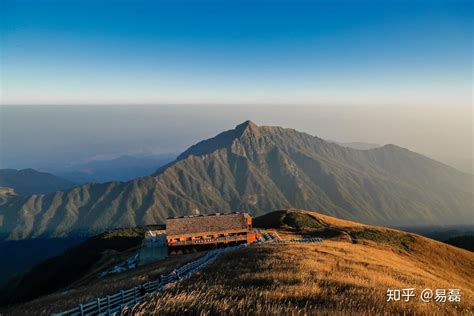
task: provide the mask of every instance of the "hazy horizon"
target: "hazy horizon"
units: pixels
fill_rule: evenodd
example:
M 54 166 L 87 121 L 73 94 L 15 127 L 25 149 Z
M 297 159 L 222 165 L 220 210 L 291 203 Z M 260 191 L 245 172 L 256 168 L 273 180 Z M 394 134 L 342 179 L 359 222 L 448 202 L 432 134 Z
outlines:
M 274 125 L 292 128 L 329 140 L 341 142 L 363 142 L 383 145 L 391 143 L 415 151 L 463 170 L 472 170 L 473 137 L 472 132 L 472 109 L 468 107 L 425 107 L 327 106 L 293 106 L 243 105 L 239 106 L 169 105 L 151 106 L 1 106 L 0 111 L 0 143 L 2 155 L 0 159 L 0 168 L 50 168 L 56 164 L 62 165 L 94 159 L 109 158 L 127 154 L 166 153 L 179 153 L 200 140 L 211 137 L 248 119 L 259 125 Z

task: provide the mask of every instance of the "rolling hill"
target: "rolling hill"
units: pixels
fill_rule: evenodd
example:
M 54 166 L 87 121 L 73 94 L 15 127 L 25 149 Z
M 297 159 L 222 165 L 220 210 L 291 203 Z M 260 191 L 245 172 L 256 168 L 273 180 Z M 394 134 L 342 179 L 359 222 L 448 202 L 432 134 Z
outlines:
M 259 126 L 247 121 L 230 130 L 192 146 L 171 163 L 162 167 L 153 175 L 126 182 L 113 182 L 83 185 L 66 191 L 49 194 L 13 198 L 0 207 L 0 215 L 3 219 L 0 234 L 2 238 L 20 239 L 69 236 L 75 234 L 93 235 L 114 227 L 131 227 L 164 222 L 165 217 L 197 213 L 224 212 L 234 210 L 247 211 L 255 215 L 262 215 L 270 210 L 291 207 L 318 210 L 326 214 L 371 224 L 414 226 L 418 225 L 472 223 L 473 177 L 443 164 L 395 145 L 388 145 L 368 150 L 359 150 L 343 147 L 295 130 L 278 127 Z
M 329 315 L 340 314 L 393 314 L 440 315 L 469 314 L 473 307 L 474 287 L 470 281 L 474 265 L 474 253 L 417 235 L 397 230 L 361 224 L 307 211 L 291 209 L 272 212 L 256 218 L 254 224 L 264 230 L 276 231 L 284 239 L 307 237 L 324 237 L 324 242 L 315 244 L 259 244 L 223 254 L 214 262 L 193 276 L 152 296 L 148 301 L 137 305 L 122 314 L 169 315 L 221 314 L 232 315 L 246 315 L 250 313 L 260 315 L 307 314 Z M 171 257 L 137 269 L 103 278 L 97 278 L 97 267 L 104 269 L 104 259 L 95 259 L 94 277 L 88 277 L 91 271 L 84 270 L 82 275 L 75 275 L 83 281 L 75 281 L 54 293 L 5 310 L 5 314 L 50 314 L 111 294 L 153 278 L 163 271 L 170 271 L 186 262 L 190 255 L 181 255 Z M 115 233 L 111 241 L 105 239 L 106 233 L 85 242 L 74 250 L 40 265 L 24 278 L 24 285 L 33 284 L 45 277 L 42 267 L 49 265 L 48 273 L 52 276 L 66 272 L 61 263 L 68 258 L 84 256 L 89 257 L 90 249 L 116 249 Z M 461 302 L 422 303 L 419 296 L 424 288 L 437 289 L 461 289 Z M 414 288 L 416 295 L 408 302 L 387 302 L 386 292 L 390 289 Z M 137 237 L 132 234 L 122 243 L 132 245 Z M 81 264 L 80 259 L 73 269 Z M 102 257 L 109 252 L 103 251 Z
M 117 257 L 123 260 L 123 256 L 120 256 L 121 252 L 131 249 L 136 250 L 140 245 L 145 232 L 145 228 L 129 228 L 110 231 L 91 237 L 77 245 L 41 262 L 25 273 L 10 280 L 8 284 L 4 288 L 0 288 L 0 305 L 20 302 L 40 296 L 68 286 L 89 274 L 91 274 L 96 277 L 97 271 L 93 271 L 100 268 L 105 269 L 109 265 L 117 263 Z
M 24 195 L 39 194 L 45 194 L 63 190 L 69 189 L 77 185 L 76 183 L 56 176 L 52 174 L 38 171 L 33 169 L 24 169 L 20 170 L 12 169 L 0 169 L 0 187 L 5 187 L 14 189 L 17 192 Z
M 473 306 L 474 287 L 471 281 L 474 267 L 474 254 L 430 239 L 396 230 L 360 224 L 314 213 L 297 210 L 283 210 L 256 220 L 256 224 L 275 229 L 282 235 L 326 236 L 328 230 L 339 233 L 319 244 L 264 244 L 224 254 L 198 274 L 165 291 L 159 293 L 146 302 L 136 305 L 126 315 L 142 314 L 146 315 L 213 314 L 242 315 L 250 312 L 254 315 L 316 314 L 323 315 L 409 314 L 414 315 L 450 315 L 471 314 Z M 461 289 L 461 302 L 439 303 L 432 301 L 425 303 L 420 300 L 421 291 L 425 289 Z M 400 289 L 413 288 L 415 295 L 410 301 L 387 302 L 387 289 Z

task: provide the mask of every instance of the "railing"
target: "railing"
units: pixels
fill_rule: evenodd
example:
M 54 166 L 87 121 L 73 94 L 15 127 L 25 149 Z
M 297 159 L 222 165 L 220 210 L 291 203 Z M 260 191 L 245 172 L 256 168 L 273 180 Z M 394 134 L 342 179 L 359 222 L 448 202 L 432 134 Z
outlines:
M 54 316 L 101 315 L 113 315 L 121 312 L 126 307 L 132 306 L 144 300 L 147 294 L 162 290 L 166 285 L 182 279 L 188 278 L 195 272 L 216 259 L 222 252 L 247 246 L 246 244 L 237 246 L 219 249 L 210 251 L 202 257 L 192 262 L 185 264 L 171 273 L 161 277 L 161 280 L 151 281 L 147 282 L 140 286 L 136 286 L 130 289 L 121 291 L 113 295 L 109 295 L 104 297 L 98 298 L 86 304 L 80 304 L 75 308 L 65 311 L 57 313 L 53 313 Z M 146 293 L 144 296 L 141 289 L 142 285 L 145 289 Z
M 160 291 L 168 284 L 175 282 L 179 280 L 189 278 L 192 274 L 206 265 L 212 262 L 223 252 L 229 250 L 233 250 L 247 246 L 246 243 L 241 245 L 218 249 L 209 252 L 202 257 L 194 261 L 187 263 L 168 275 L 162 276 L 161 280 L 149 281 L 140 286 L 137 286 L 127 290 L 123 290 L 113 295 L 109 295 L 104 297 L 98 298 L 86 304 L 80 304 L 74 308 L 63 312 L 51 314 L 55 316 L 112 315 L 119 313 L 126 307 L 130 307 L 144 300 L 147 296 L 142 294 L 140 290 L 142 286 L 146 289 L 146 294 Z M 295 243 L 318 243 L 324 240 L 321 238 L 304 238 L 302 239 L 279 240 L 265 241 L 264 243 L 274 244 Z
M 321 238 L 304 238 L 300 239 L 296 239 L 280 240 L 275 240 L 269 242 L 273 243 L 319 243 L 323 241 L 323 239 Z

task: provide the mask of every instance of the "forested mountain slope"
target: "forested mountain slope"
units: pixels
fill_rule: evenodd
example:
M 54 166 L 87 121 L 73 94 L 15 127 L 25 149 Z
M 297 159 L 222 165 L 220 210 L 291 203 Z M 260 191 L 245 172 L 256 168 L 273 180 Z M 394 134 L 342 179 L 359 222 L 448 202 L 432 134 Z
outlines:
M 192 146 L 171 163 L 159 169 L 155 174 L 125 182 L 111 182 L 100 184 L 87 184 L 63 192 L 23 197 L 16 196 L 0 207 L 0 217 L 4 218 L 0 231 L 4 238 L 19 239 L 77 234 L 91 234 L 115 227 L 136 226 L 162 222 L 169 216 L 239 210 L 259 215 L 275 209 L 294 207 L 314 210 L 327 214 L 372 224 L 387 225 L 407 225 L 452 224 L 472 222 L 473 198 L 472 194 L 473 176 L 460 172 L 455 169 L 421 155 L 393 145 L 367 150 L 359 150 L 343 147 L 295 130 L 276 127 L 258 126 L 248 121 L 233 129 Z

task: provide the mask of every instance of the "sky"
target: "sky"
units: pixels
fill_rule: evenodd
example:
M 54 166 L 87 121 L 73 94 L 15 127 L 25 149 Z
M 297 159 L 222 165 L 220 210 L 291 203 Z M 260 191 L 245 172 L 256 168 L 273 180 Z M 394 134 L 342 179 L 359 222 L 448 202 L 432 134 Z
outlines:
M 117 155 L 148 152 L 159 153 L 178 153 L 194 143 L 250 119 L 259 124 L 289 127 L 328 139 L 345 142 L 359 141 L 379 144 L 394 143 L 458 167 L 472 170 L 473 144 L 472 78 L 473 2 L 452 0 L 295 1 L 229 0 L 212 1 L 76 0 L 0 0 L 0 168 L 36 168 Z
M 472 1 L 440 0 L 308 1 L 221 1 L 68 0 L 1 0 L 1 104 L 243 104 L 396 105 L 435 105 L 454 106 L 470 104 L 472 97 Z

